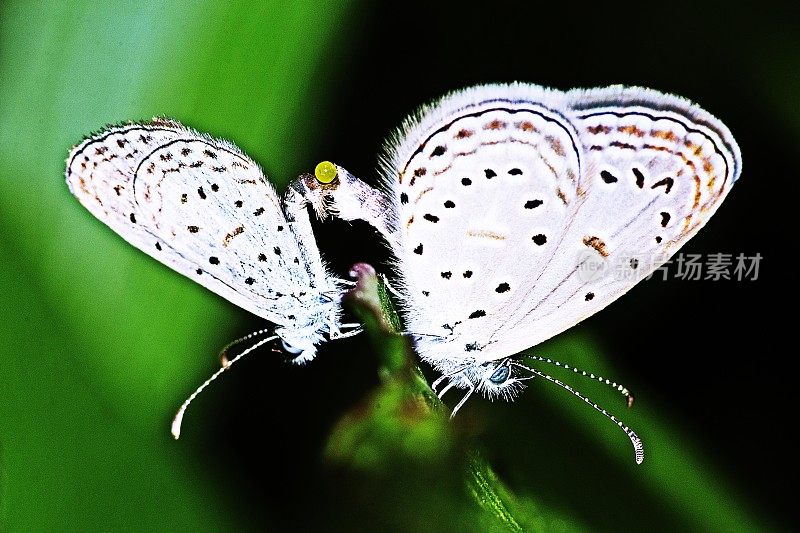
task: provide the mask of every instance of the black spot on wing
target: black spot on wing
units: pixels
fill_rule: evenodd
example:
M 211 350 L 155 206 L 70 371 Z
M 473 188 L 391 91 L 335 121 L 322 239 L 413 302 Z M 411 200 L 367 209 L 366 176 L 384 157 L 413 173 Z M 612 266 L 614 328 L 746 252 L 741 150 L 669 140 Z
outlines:
M 665 188 L 665 194 L 669 194 L 674 184 L 674 180 L 670 177 L 667 177 L 660 180 L 653 185 L 650 189 L 655 189 L 664 186 Z
M 523 206 L 527 209 L 533 209 L 543 204 L 543 202 L 544 201 L 536 199 L 538 200 L 528 200 Z
M 638 188 L 642 189 L 644 185 L 644 175 L 637 168 L 633 168 L 632 171 L 635 176 L 636 180 L 636 184 Z
M 605 170 L 604 170 L 602 171 L 601 172 L 601 177 L 605 183 L 613 183 L 618 181 L 618 179 L 609 172 Z

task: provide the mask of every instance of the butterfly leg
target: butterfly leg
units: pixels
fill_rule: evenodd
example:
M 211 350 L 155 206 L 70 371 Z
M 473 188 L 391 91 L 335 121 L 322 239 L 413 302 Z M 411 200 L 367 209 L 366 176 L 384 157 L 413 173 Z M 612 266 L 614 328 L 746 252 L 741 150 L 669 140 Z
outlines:
M 341 324 L 339 329 L 334 333 L 332 332 L 330 336 L 331 339 L 342 339 L 354 336 L 364 331 L 360 324 L 354 323 L 344 323 L 346 324 Z M 350 331 L 341 332 L 341 329 L 349 329 Z
M 454 408 L 450 416 L 451 421 L 452 420 L 461 407 L 462 407 L 475 391 L 475 387 L 472 383 L 468 381 L 469 386 L 469 390 Z
M 444 374 L 439 377 L 431 384 L 431 388 L 433 392 L 438 394 L 436 389 L 444 380 L 450 377 L 450 374 Z M 444 395 L 444 392 L 440 393 Z M 441 395 L 438 396 L 441 398 Z
M 386 275 L 384 274 L 380 274 L 380 277 L 384 285 L 390 293 L 396 297 L 401 298 L 404 296 L 400 292 L 391 285 Z

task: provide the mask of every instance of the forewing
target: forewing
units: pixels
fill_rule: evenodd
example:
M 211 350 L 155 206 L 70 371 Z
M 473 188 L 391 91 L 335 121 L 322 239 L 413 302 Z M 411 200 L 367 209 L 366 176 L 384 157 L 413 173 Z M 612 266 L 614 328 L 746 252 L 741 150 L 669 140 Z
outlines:
M 287 305 L 302 288 L 312 285 L 312 270 L 323 266 L 308 264 L 286 219 L 277 195 L 257 165 L 232 144 L 202 135 L 173 121 L 156 120 L 151 123 L 112 127 L 88 139 L 73 149 L 67 162 L 66 176 L 70 189 L 85 207 L 134 246 L 239 306 L 274 323 L 287 324 Z

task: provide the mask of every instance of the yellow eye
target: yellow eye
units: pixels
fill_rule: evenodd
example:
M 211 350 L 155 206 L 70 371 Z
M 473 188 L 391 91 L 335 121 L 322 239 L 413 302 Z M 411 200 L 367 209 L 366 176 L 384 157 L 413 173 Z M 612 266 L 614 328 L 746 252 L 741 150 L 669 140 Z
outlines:
M 318 164 L 315 169 L 315 176 L 317 180 L 321 183 L 325 184 L 330 183 L 337 177 L 337 170 L 336 166 L 332 163 L 328 161 L 323 161 Z

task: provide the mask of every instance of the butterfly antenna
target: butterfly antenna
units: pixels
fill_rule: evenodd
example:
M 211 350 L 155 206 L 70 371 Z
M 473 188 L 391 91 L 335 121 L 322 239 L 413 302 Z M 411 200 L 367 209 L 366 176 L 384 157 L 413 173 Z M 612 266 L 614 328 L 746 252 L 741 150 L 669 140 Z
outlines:
M 571 393 L 591 406 L 597 411 L 617 425 L 630 439 L 635 451 L 635 460 L 636 464 L 642 464 L 644 457 L 644 453 L 642 441 L 635 432 L 618 419 L 597 404 L 568 385 L 553 377 L 537 370 L 515 362 L 514 361 L 513 365 L 520 367 L 561 387 Z
M 253 332 L 232 341 L 225 345 L 221 350 L 219 354 L 220 364 L 224 367 L 229 364 L 228 351 L 233 347 L 241 343 L 271 332 L 269 329 L 260 329 L 260 330 Z
M 207 387 L 218 377 L 243 357 L 266 343 L 279 337 L 275 335 L 260 341 L 243 351 L 234 358 L 228 362 L 195 390 L 180 407 L 173 420 L 171 428 L 172 434 L 176 440 L 180 438 L 181 425 L 185 412 L 191 402 Z M 232 344 L 236 344 L 235 340 Z M 256 335 L 256 333 L 250 335 Z
M 634 402 L 634 396 L 626 387 L 613 381 L 596 374 L 582 370 L 576 367 L 548 358 L 532 355 L 525 355 L 524 358 L 546 363 L 569 370 L 572 370 L 575 374 L 579 374 L 604 384 L 616 390 L 626 398 L 627 407 L 631 408 Z

